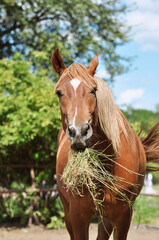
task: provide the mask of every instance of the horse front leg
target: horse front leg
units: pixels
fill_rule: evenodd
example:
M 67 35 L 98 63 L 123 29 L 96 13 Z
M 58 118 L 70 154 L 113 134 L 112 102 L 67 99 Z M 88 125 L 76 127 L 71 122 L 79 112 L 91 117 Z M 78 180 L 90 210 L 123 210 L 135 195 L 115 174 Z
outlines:
M 127 235 L 129 230 L 132 217 L 133 209 L 134 208 L 130 207 L 123 213 L 119 213 L 120 215 L 120 217 L 118 217 L 117 222 L 115 224 L 114 236 L 114 240 L 125 240 L 127 239 Z
M 113 230 L 113 227 L 109 220 L 107 218 L 103 217 L 103 218 L 98 225 L 98 233 L 97 240 L 107 240 L 109 239 L 111 234 Z
M 66 227 L 70 236 L 70 240 L 75 240 L 73 233 L 72 226 L 70 219 L 69 208 L 69 204 L 65 198 L 62 194 L 58 188 L 58 192 L 64 208 L 65 218 L 64 216 Z
M 77 240 L 88 240 L 89 238 L 89 227 L 92 216 L 92 213 L 87 209 L 82 208 L 80 205 L 72 205 L 74 206 L 70 206 L 70 208 L 69 215 L 73 232 L 74 239 Z

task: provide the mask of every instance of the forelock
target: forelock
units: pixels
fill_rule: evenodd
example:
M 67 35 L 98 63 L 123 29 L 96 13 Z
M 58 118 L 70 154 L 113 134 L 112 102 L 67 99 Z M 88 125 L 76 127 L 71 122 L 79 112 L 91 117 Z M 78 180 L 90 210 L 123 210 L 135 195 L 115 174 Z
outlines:
M 88 73 L 87 68 L 83 65 L 79 63 L 73 63 L 66 69 L 60 78 L 55 88 L 59 87 L 60 86 L 66 81 L 70 81 L 75 78 L 79 79 L 82 82 L 88 87 L 91 89 L 97 85 L 95 79 Z

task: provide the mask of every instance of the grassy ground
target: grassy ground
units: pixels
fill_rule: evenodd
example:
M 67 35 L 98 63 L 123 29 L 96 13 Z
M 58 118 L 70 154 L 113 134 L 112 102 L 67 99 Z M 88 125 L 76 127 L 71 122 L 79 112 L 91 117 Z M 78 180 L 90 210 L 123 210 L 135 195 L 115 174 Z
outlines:
M 134 215 L 133 222 L 136 223 L 142 223 L 146 224 L 159 225 L 159 197 L 153 197 L 143 196 L 141 195 L 136 199 L 134 211 Z M 153 188 L 159 192 L 159 186 L 155 185 L 157 186 L 153 186 L 155 187 Z

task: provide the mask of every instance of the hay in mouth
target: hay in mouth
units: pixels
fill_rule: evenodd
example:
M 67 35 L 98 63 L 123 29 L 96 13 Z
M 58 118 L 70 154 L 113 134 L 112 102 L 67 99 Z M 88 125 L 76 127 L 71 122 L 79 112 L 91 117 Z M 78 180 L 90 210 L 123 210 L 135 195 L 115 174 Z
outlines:
M 127 197 L 126 192 L 130 192 L 130 190 L 123 187 L 120 183 L 124 182 L 134 186 L 132 187 L 138 187 L 138 186 L 128 182 L 123 178 L 115 176 L 108 170 L 111 162 L 116 163 L 112 156 L 104 154 L 103 152 L 99 152 L 90 148 L 86 148 L 84 152 L 77 152 L 71 151 L 69 155 L 69 159 L 61 177 L 67 189 L 71 190 L 72 194 L 77 194 L 82 197 L 84 196 L 84 189 L 87 188 L 93 200 L 95 206 L 95 210 L 99 213 L 100 217 L 102 217 L 104 213 L 103 202 L 104 202 L 104 198 L 101 198 L 102 192 L 104 193 L 104 188 L 107 188 L 112 195 L 114 197 L 127 202 L 130 205 L 132 205 L 131 200 Z M 130 170 L 125 168 L 121 165 L 119 165 L 128 171 L 134 173 Z M 100 157 L 105 160 L 100 161 Z

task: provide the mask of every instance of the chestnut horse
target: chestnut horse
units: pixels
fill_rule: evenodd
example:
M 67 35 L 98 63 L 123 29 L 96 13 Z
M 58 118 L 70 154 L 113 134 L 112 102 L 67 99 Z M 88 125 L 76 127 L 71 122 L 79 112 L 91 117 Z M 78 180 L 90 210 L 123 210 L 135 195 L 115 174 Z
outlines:
M 88 189 L 84 189 L 84 197 L 74 194 L 65 186 L 61 177 L 68 160 L 68 154 L 72 148 L 75 151 L 80 151 L 86 148 L 95 146 L 96 150 L 101 151 L 109 155 L 114 156 L 114 161 L 110 163 L 112 167 L 108 169 L 113 175 L 126 180 L 117 185 L 121 186 L 128 199 L 132 202 L 131 206 L 125 199 L 125 201 L 118 196 L 114 196 L 109 189 L 104 189 L 103 203 L 104 209 L 104 215 L 98 226 L 98 233 L 97 240 L 108 240 L 113 230 L 115 240 L 126 240 L 132 216 L 132 209 L 134 201 L 139 194 L 143 185 L 146 168 L 146 161 L 159 161 L 159 129 L 159 124 L 156 125 L 142 142 L 141 141 L 119 109 L 114 103 L 111 91 L 109 90 L 104 81 L 94 76 L 98 63 L 98 54 L 96 54 L 89 66 L 86 67 L 78 63 L 72 64 L 67 69 L 57 48 L 52 55 L 52 64 L 55 71 L 59 74 L 60 78 L 56 85 L 55 90 L 59 98 L 62 123 L 62 127 L 59 133 L 58 140 L 58 146 L 56 170 L 58 190 L 65 212 L 65 220 L 67 229 L 70 235 L 71 240 L 88 240 L 88 234 L 89 226 L 92 216 L 97 214 L 93 201 Z

